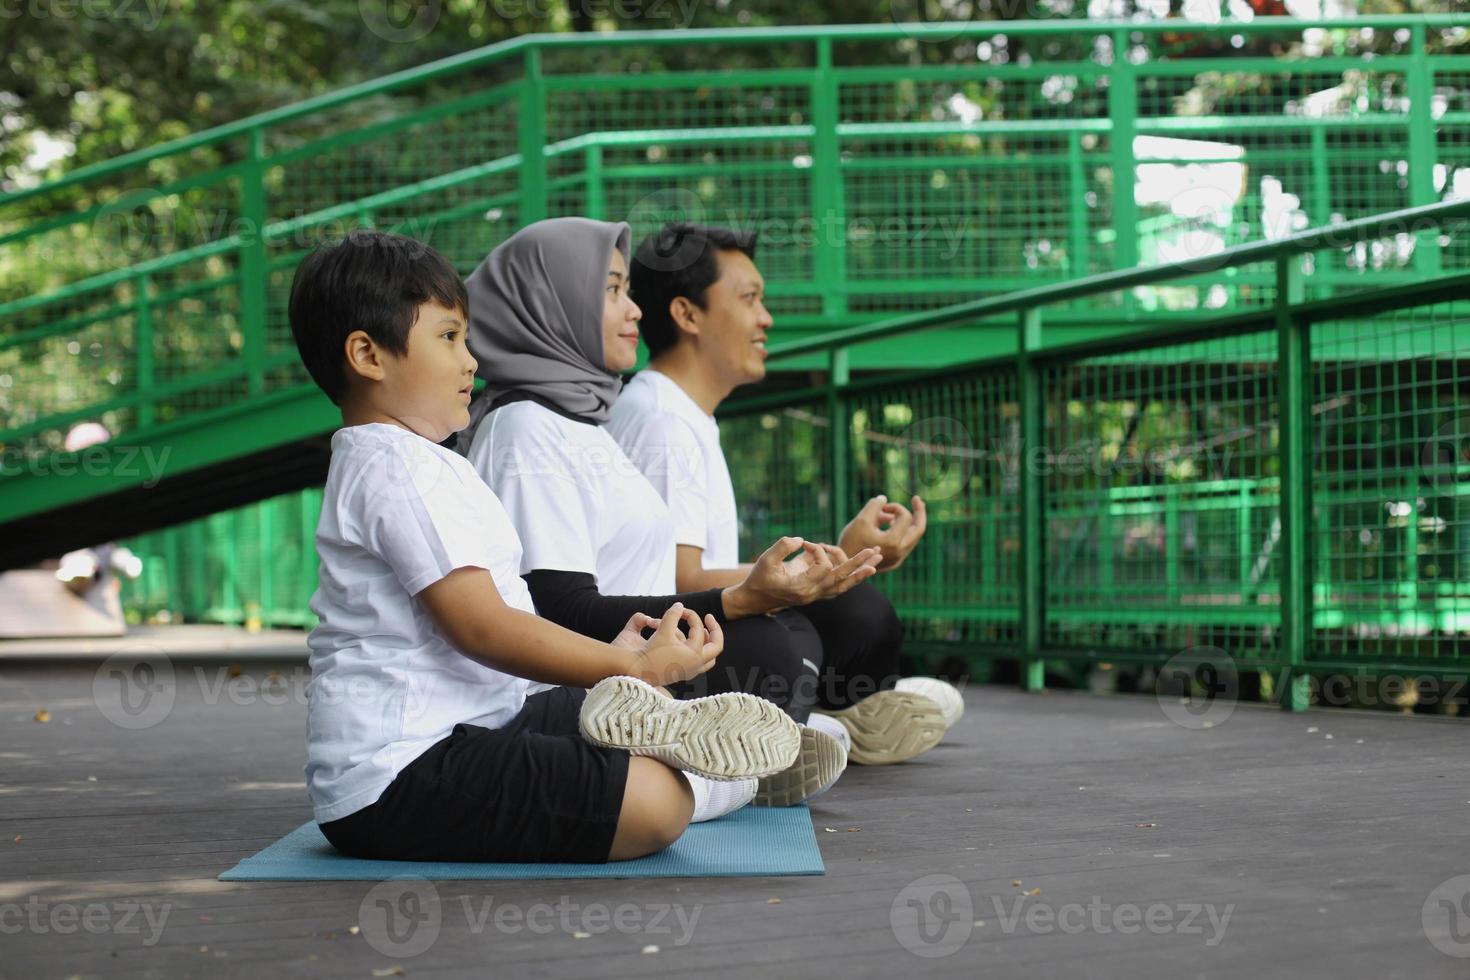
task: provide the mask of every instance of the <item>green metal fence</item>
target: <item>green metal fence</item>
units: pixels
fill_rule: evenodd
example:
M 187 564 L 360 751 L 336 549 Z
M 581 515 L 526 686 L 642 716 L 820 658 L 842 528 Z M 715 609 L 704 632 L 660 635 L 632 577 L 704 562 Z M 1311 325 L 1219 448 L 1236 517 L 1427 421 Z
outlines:
M 735 458 L 747 552 L 779 533 L 833 534 L 870 494 L 926 496 L 932 527 L 918 556 L 881 582 L 894 598 L 917 646 L 1021 660 L 1023 683 L 1039 688 L 1046 663 L 1207 663 L 1273 673 L 1290 708 L 1306 704 L 1308 675 L 1325 673 L 1470 678 L 1470 276 L 1460 274 L 1330 299 L 1308 298 L 1305 274 L 1325 245 L 1347 250 L 1390 229 L 1409 235 L 1458 225 L 1470 212 L 1467 202 L 1414 210 L 1229 250 L 1204 261 L 1220 276 L 1233 267 L 1273 267 L 1276 284 L 1263 308 L 1159 326 L 1141 322 L 1078 342 L 1052 335 L 1046 313 L 1066 301 L 1189 277 L 1201 268 L 1197 260 L 989 299 L 772 348 L 772 361 L 824 353 L 830 366 L 825 384 L 732 404 L 721 428 Z M 893 372 L 850 372 L 857 346 L 955 323 L 1000 334 L 1010 353 L 896 379 Z
M 232 124 L 0 199 L 0 440 L 8 452 L 52 453 L 72 422 L 98 418 L 129 441 L 306 384 L 284 323 L 284 289 L 304 247 L 359 223 L 396 228 L 430 241 L 466 271 L 515 228 L 542 215 L 574 213 L 629 220 L 640 235 L 672 215 L 756 228 L 783 351 L 772 369 L 794 386 L 733 407 L 727 425 L 749 545 L 787 529 L 828 535 L 869 492 L 926 492 L 935 524 L 922 552 L 884 583 L 904 614 L 913 642 L 982 657 L 1020 654 L 1033 687 L 1045 661 L 1158 663 L 1184 650 L 1299 676 L 1306 669 L 1463 671 L 1468 623 L 1464 443 L 1470 344 L 1453 274 L 1470 266 L 1458 223 L 1352 225 L 1344 238 L 1220 254 L 1231 245 L 1470 194 L 1470 56 L 1452 53 L 1467 31 L 1461 16 L 1314 22 L 1260 18 L 1248 24 L 1045 22 L 529 37 Z M 136 542 L 162 577 L 130 593 L 133 606 L 230 621 L 305 622 L 311 499 L 293 497 Z M 1372 57 L 1337 50 L 1298 59 L 1229 56 L 1236 43 L 1374 29 Z M 1081 277 L 1189 257 L 1195 264 L 1089 282 Z M 260 542 L 258 562 L 229 554 L 239 541 Z M 868 332 L 827 344 L 822 336 L 852 327 Z
M 542 215 L 576 213 L 631 220 L 640 235 L 672 213 L 760 229 L 773 307 L 785 330 L 799 335 L 1242 242 L 1441 199 L 1470 184 L 1470 55 L 1454 54 L 1467 29 L 1463 16 L 1385 16 L 1321 22 L 1262 17 L 1248 23 L 1048 21 L 530 36 L 364 84 L 116 159 L 0 198 L 0 440 L 10 451 L 41 455 L 58 449 L 68 425 L 90 418 L 142 442 L 154 427 L 216 412 L 307 381 L 290 346 L 283 301 L 290 274 L 307 244 L 362 223 L 401 229 L 430 241 L 466 271 L 515 228 Z M 1310 282 L 1318 295 L 1463 267 L 1470 256 L 1461 242 L 1411 241 L 1324 255 Z M 1256 306 L 1271 289 L 1269 270 L 1242 268 L 1156 292 L 1147 289 L 1058 314 L 1085 323 L 1124 314 Z M 1231 52 L 1297 41 L 1316 29 L 1320 54 L 1290 60 Z M 872 356 L 942 364 L 953 351 L 938 337 L 914 350 L 895 345 Z M 1332 47 L 1373 28 L 1363 52 Z

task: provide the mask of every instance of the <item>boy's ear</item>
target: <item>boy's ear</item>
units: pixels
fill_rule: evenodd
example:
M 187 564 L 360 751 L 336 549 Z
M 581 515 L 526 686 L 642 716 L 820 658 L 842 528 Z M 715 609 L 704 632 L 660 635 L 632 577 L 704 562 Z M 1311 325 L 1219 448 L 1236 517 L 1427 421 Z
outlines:
M 670 302 L 669 310 L 672 321 L 678 330 L 689 335 L 698 336 L 700 332 L 700 315 L 703 311 L 685 296 L 676 296 Z
M 375 342 L 365 331 L 357 330 L 349 334 L 344 343 L 344 351 L 349 371 L 369 380 L 380 381 L 385 377 L 385 371 L 380 350 Z

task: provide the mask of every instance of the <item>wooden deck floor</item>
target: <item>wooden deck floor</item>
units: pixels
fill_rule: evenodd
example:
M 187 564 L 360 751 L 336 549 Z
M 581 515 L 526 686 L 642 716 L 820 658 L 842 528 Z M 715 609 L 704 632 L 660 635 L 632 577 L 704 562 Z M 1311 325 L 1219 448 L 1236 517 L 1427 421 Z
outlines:
M 812 809 L 828 873 L 821 878 L 434 883 L 420 932 L 385 935 L 370 883 L 217 883 L 215 876 L 310 817 L 303 784 L 304 664 L 252 662 L 232 681 L 222 661 L 176 659 L 173 708 L 152 727 L 129 730 L 111 722 L 118 697 L 86 662 L 0 663 L 0 974 L 6 977 L 345 976 L 531 975 L 544 977 L 742 975 L 881 977 L 935 975 L 1053 978 L 1467 977 L 1470 960 L 1444 954 L 1432 941 L 1470 956 L 1470 877 L 1430 898 L 1440 884 L 1470 872 L 1470 795 L 1464 722 L 1320 712 L 1299 717 L 1245 705 L 1217 727 L 1191 731 L 1168 721 L 1154 699 L 971 688 L 967 715 L 943 746 L 913 764 L 853 771 Z

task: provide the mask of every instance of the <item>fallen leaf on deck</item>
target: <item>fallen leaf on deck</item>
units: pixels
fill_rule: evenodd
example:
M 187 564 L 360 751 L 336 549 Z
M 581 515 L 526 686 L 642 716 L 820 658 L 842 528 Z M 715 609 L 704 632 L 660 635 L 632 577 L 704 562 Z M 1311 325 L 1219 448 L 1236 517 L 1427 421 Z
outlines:
M 1135 824 L 1135 827 L 1140 828 L 1154 828 L 1158 824 L 1150 822 L 1151 823 L 1139 823 Z
M 35 721 L 43 724 L 48 723 L 52 720 L 52 716 L 49 710 L 42 708 L 37 711 L 34 717 Z
M 766 904 L 771 905 L 781 904 L 782 900 L 778 897 L 774 897 L 769 899 L 768 899 Z
M 358 935 L 360 932 L 360 928 L 357 926 L 353 926 L 348 929 L 349 934 L 354 935 Z
M 834 828 L 824 827 L 824 832 L 831 833 L 835 833 L 836 831 Z
M 573 939 L 583 939 L 590 938 L 592 934 L 585 932 L 579 931 L 573 933 Z
M 231 664 L 228 669 L 228 676 L 231 678 L 236 678 L 242 675 L 242 667 L 238 664 Z M 380 974 L 384 976 L 389 974 Z M 380 975 L 375 972 L 375 975 Z
M 860 832 L 860 828 L 856 827 L 849 827 L 845 832 L 851 833 L 856 832 Z
M 1011 883 L 1013 887 L 1018 887 L 1022 884 L 1022 880 L 1013 880 Z
M 660 950 L 659 946 L 655 945 L 647 945 L 642 948 L 641 952 L 644 954 L 657 954 Z
M 392 967 L 394 968 L 376 969 L 372 971 L 372 977 L 407 976 L 402 967 Z
M 1032 896 L 1039 895 L 1041 891 L 1040 887 L 1036 887 L 1023 893 L 1028 896 Z

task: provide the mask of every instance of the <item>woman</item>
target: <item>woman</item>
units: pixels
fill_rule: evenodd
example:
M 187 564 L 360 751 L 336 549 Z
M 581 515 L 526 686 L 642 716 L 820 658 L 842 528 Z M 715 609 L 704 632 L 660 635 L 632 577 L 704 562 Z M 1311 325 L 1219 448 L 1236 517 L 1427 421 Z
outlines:
M 765 696 L 805 722 L 816 697 L 824 650 L 813 626 L 795 607 L 840 595 L 875 573 L 877 548 L 848 557 L 833 547 L 784 537 L 764 553 L 743 581 L 727 588 L 675 595 L 675 549 L 667 505 L 603 427 L 621 386 L 620 374 L 636 363 L 639 310 L 628 296 L 629 226 L 580 218 L 557 218 L 530 225 L 496 248 L 467 280 L 470 303 L 470 345 L 487 385 L 473 407 L 460 445 L 503 503 L 527 544 L 522 568 L 539 614 L 592 637 L 613 636 L 634 611 L 660 611 L 676 600 L 701 615 L 712 612 L 725 626 L 725 651 L 715 668 L 675 695 L 741 690 Z M 810 721 L 845 743 L 845 728 L 818 716 Z

